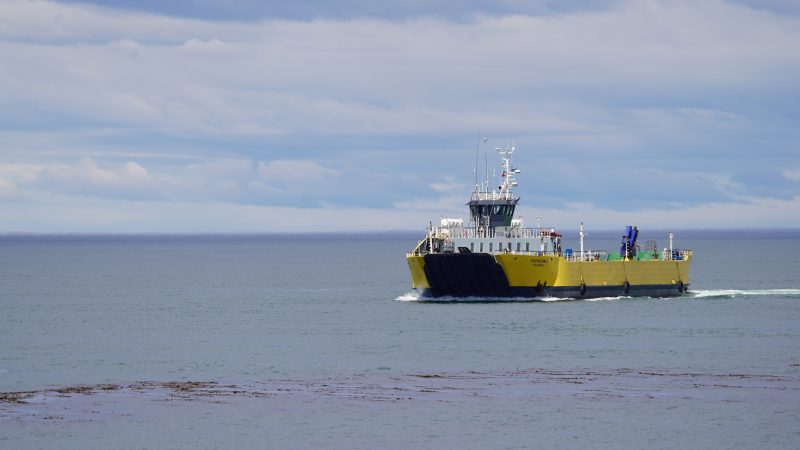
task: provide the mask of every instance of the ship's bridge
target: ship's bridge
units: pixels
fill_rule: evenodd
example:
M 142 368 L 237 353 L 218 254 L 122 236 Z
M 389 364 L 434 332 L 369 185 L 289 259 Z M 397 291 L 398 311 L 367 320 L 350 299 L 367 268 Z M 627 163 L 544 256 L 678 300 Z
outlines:
M 499 227 L 510 227 L 513 219 L 515 208 L 519 200 L 519 197 L 514 198 L 510 196 L 501 196 L 496 193 L 488 193 L 474 192 L 471 200 L 467 204 L 469 208 L 472 221 L 478 228 L 485 227 L 492 229 Z
M 422 240 L 411 254 L 467 252 L 487 253 L 504 252 L 519 252 L 545 254 L 561 254 L 561 235 L 555 232 L 554 228 L 543 228 L 537 223 L 537 228 L 524 228 L 522 217 L 514 219 L 515 208 L 520 198 L 513 195 L 513 190 L 518 184 L 514 177 L 521 172 L 510 164 L 511 155 L 515 150 L 513 146 L 505 149 L 497 148 L 503 160 L 500 184 L 495 189 L 490 187 L 488 172 L 486 181 L 476 185 L 468 203 L 470 213 L 469 226 L 465 226 L 463 219 L 442 217 L 440 227 L 429 226 L 426 238 Z
M 521 171 L 513 168 L 510 161 L 512 154 L 516 150 L 512 147 L 504 149 L 495 149 L 502 155 L 503 161 L 501 177 L 502 181 L 496 190 L 489 191 L 488 176 L 485 183 L 481 185 L 476 184 L 475 189 L 468 203 L 472 223 L 477 228 L 482 228 L 493 230 L 499 227 L 507 227 L 511 226 L 515 208 L 520 199 L 512 194 L 512 189 L 517 186 L 517 182 L 513 176 Z

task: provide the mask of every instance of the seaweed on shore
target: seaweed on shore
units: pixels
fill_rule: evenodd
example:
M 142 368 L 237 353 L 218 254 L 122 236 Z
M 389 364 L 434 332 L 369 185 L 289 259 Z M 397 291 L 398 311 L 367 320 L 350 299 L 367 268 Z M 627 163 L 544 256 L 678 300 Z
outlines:
M 24 400 L 34 396 L 38 392 L 34 391 L 24 391 L 22 392 L 0 392 L 0 402 L 9 403 L 28 403 Z

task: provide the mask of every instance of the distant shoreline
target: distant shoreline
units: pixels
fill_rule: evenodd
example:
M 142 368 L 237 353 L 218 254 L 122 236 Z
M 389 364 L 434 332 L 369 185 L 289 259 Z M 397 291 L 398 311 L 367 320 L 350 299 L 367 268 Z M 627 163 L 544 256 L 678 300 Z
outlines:
M 418 238 L 424 230 L 361 231 L 315 232 L 271 232 L 249 233 L 225 232 L 143 232 L 139 233 L 123 232 L 116 233 L 106 232 L 99 233 L 93 232 L 0 232 L 0 241 L 19 240 L 218 240 L 276 240 L 301 238 L 312 239 L 370 240 L 400 238 Z M 740 237 L 745 238 L 800 238 L 800 228 L 733 228 L 729 229 L 671 229 L 680 238 L 707 237 L 728 238 Z M 623 230 L 590 230 L 594 237 L 617 237 Z M 666 234 L 671 230 L 663 229 L 642 229 L 649 235 Z M 571 233 L 562 229 L 565 235 Z

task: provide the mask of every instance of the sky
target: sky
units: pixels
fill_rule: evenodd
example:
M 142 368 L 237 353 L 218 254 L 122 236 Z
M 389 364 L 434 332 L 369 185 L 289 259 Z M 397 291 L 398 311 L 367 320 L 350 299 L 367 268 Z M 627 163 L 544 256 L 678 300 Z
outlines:
M 800 3 L 787 0 L 757 1 L 734 0 L 438 1 L 377 2 L 364 0 L 300 1 L 48 1 L 0 0 L 0 233 L 226 233 L 419 230 L 443 216 L 467 218 L 465 204 L 474 188 L 476 159 L 481 177 L 500 166 L 495 148 L 515 145 L 514 164 L 519 170 L 519 213 L 529 226 L 537 221 L 569 232 L 585 222 L 587 229 L 619 229 L 628 224 L 657 229 L 800 227 Z

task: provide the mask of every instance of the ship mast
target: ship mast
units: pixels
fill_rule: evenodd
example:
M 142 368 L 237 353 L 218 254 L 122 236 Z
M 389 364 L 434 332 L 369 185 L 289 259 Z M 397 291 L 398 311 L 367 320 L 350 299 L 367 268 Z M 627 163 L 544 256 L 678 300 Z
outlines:
M 512 145 L 510 148 L 503 149 L 499 148 L 494 149 L 500 154 L 503 161 L 502 165 L 503 171 L 501 175 L 502 183 L 498 187 L 502 198 L 506 200 L 511 199 L 512 192 L 510 188 L 518 186 L 514 176 L 515 173 L 520 173 L 520 169 L 514 169 L 511 165 L 511 156 L 515 150 L 515 146 Z
M 513 196 L 513 188 L 518 185 L 514 175 L 521 172 L 513 167 L 511 163 L 511 157 L 515 150 L 515 146 L 504 148 L 494 148 L 502 158 L 501 170 L 501 181 L 497 188 L 490 191 L 488 180 L 488 164 L 487 168 L 487 179 L 485 185 L 476 188 L 469 202 L 471 221 L 475 224 L 476 230 L 483 235 L 491 235 L 496 227 L 510 227 L 514 211 L 519 198 Z

